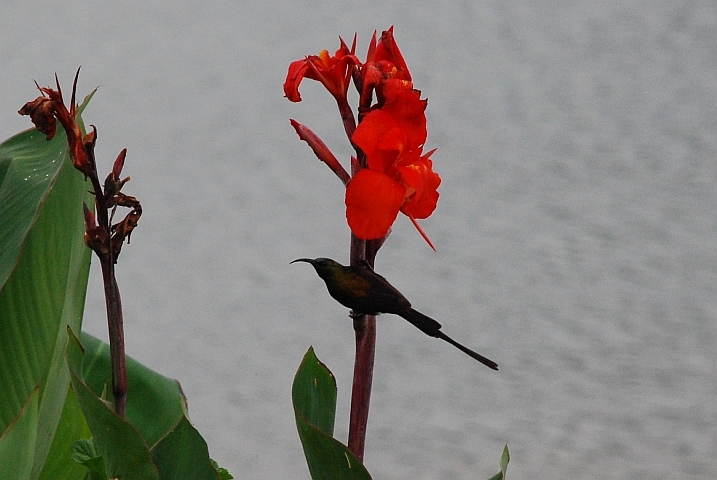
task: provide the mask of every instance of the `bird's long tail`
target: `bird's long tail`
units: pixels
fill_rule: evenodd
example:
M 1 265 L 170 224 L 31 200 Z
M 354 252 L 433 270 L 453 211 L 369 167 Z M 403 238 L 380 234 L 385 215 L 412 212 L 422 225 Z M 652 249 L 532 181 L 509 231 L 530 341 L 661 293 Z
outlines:
M 433 319 L 413 309 L 401 316 L 425 333 L 430 336 L 441 339 L 449 343 L 476 360 L 494 370 L 498 370 L 497 363 L 485 357 L 457 342 L 441 331 L 441 324 Z

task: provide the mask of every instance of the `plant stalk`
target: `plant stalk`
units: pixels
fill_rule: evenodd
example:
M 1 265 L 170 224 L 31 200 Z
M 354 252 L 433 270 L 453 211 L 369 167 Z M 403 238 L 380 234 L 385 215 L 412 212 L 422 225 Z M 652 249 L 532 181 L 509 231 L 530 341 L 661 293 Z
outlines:
M 337 99 L 337 104 L 341 117 L 345 132 L 350 142 L 356 128 L 356 121 L 353 112 L 345 96 L 344 98 Z
M 120 294 L 115 275 L 114 264 L 110 255 L 100 259 L 102 269 L 108 324 L 112 377 L 112 389 L 114 398 L 115 412 L 123 419 L 126 415 L 127 380 L 125 348 L 123 325 L 123 317 Z
M 90 178 L 93 185 L 98 224 L 106 233 L 107 243 L 107 252 L 102 254 L 96 252 L 101 265 L 108 323 L 108 333 L 110 348 L 110 356 L 112 380 L 112 390 L 114 399 L 115 413 L 125 419 L 126 413 L 127 379 L 125 345 L 123 325 L 123 314 L 120 293 L 115 273 L 114 251 L 112 251 L 111 228 L 107 202 L 97 174 L 94 150 L 87 148 L 93 166 Z
M 366 432 L 368 420 L 375 355 L 376 329 L 376 315 L 363 315 L 354 319 L 353 323 L 355 332 L 356 348 L 350 412 L 348 447 L 358 460 L 363 462 Z M 372 241 L 367 241 L 359 239 L 352 234 L 351 239 L 351 265 L 357 265 L 359 261 L 366 260 L 373 269 L 377 249 Z
M 359 461 L 363 462 L 366 435 L 374 366 L 376 331 L 376 315 L 363 315 L 353 320 L 356 342 L 356 352 L 354 370 L 349 429 L 348 448 L 356 456 Z
M 348 441 L 348 448 L 356 457 L 359 461 L 363 462 L 374 367 L 376 335 L 376 315 L 364 315 L 354 318 L 353 323 L 355 333 L 356 349 L 351 401 Z M 373 269 L 376 254 L 386 238 L 366 241 L 358 238 L 352 232 L 350 251 L 350 264 L 356 266 L 365 260 Z M 357 127 L 353 112 L 345 96 L 336 98 L 345 132 L 350 142 Z M 355 176 L 359 170 L 368 166 L 366 155 L 354 144 L 357 156 L 351 165 L 351 177 Z M 360 100 L 359 113 L 359 122 L 363 113 L 368 111 L 371 101 L 371 95 L 367 95 Z M 356 85 L 359 92 L 362 91 L 359 75 L 354 75 L 354 81 L 359 80 Z

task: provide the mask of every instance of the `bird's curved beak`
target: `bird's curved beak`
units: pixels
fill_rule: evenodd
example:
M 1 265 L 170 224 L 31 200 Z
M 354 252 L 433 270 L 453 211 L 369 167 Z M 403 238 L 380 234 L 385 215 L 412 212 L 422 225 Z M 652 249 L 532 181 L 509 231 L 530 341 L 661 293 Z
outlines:
M 301 258 L 291 261 L 290 264 L 292 264 L 298 262 L 304 262 L 309 263 L 313 265 L 316 262 L 312 259 L 306 258 Z

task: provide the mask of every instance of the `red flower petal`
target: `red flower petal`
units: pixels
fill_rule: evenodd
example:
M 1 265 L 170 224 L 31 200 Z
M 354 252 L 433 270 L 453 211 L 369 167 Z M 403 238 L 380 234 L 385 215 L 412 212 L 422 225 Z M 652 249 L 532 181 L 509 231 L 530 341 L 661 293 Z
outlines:
M 352 179 L 346 189 L 345 203 L 348 224 L 354 234 L 359 238 L 368 240 L 385 236 L 394 222 L 405 197 L 406 188 L 384 174 L 368 169 L 361 169 Z
M 437 191 L 434 190 L 426 193 L 423 197 L 419 198 L 415 197 L 404 206 L 401 208 L 401 212 L 410 217 L 421 219 L 428 218 L 436 208 L 439 195 Z
M 353 142 L 366 154 L 369 168 L 383 173 L 394 164 L 407 141 L 406 136 L 402 129 L 398 127 L 397 119 L 388 113 L 378 109 L 369 113 L 358 126 L 352 138 Z
M 418 98 L 413 91 L 398 93 L 381 108 L 373 110 L 366 115 L 355 131 L 352 140 L 367 156 L 369 168 L 383 172 L 396 165 L 406 165 L 417 161 L 421 153 L 427 134 L 425 112 L 426 102 Z
M 351 139 L 354 144 L 355 144 L 368 156 L 374 155 L 377 148 L 377 145 L 384 133 L 389 129 L 395 126 L 395 119 L 387 113 L 377 109 L 368 113 L 359 124 Z
M 388 99 L 382 110 L 396 118 L 398 124 L 406 133 L 411 148 L 422 147 L 426 140 L 427 134 L 425 111 L 427 104 L 426 100 L 422 100 L 412 91 L 404 91 Z
M 419 99 L 421 91 L 414 89 L 412 82 L 398 79 L 387 79 L 382 83 L 379 91 L 377 93 L 383 98 L 378 102 L 382 104 L 394 98 L 401 93 L 410 92 Z
M 375 56 L 376 62 L 384 61 L 393 64 L 397 71 L 392 77 L 410 81 L 411 77 L 405 61 L 395 41 L 393 34 L 393 25 L 388 30 L 383 32 L 377 46 Z
M 300 84 L 304 78 L 316 80 L 322 83 L 336 99 L 345 97 L 349 84 L 353 66 L 361 64 L 356 56 L 347 51 L 348 47 L 342 41 L 342 45 L 332 57 L 327 50 L 322 50 L 318 55 L 310 55 L 304 59 L 295 61 L 290 64 L 285 82 L 283 87 L 286 98 L 294 102 L 300 102 L 301 98 L 298 89 Z
M 397 168 L 401 178 L 402 183 L 406 185 L 409 191 L 410 199 L 401 207 L 401 212 L 410 217 L 417 218 L 426 218 L 432 214 L 436 207 L 439 196 L 437 189 L 441 181 L 439 175 L 432 171 L 432 163 L 430 159 L 424 157 L 411 165 Z
M 306 73 L 309 68 L 308 61 L 307 59 L 303 59 L 295 61 L 290 64 L 285 82 L 283 88 L 286 98 L 293 102 L 301 102 L 301 97 L 298 88 Z

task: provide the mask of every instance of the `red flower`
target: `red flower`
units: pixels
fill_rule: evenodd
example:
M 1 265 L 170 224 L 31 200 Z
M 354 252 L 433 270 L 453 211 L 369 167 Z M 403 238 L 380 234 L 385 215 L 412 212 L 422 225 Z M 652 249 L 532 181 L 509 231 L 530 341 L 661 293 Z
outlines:
M 405 61 L 395 41 L 392 26 L 377 41 L 375 32 L 370 42 L 365 63 L 361 63 L 355 55 L 356 37 L 350 50 L 341 39 L 341 46 L 332 57 L 325 49 L 317 56 L 311 56 L 291 63 L 284 86 L 285 97 L 294 102 L 300 101 L 299 86 L 304 77 L 320 81 L 337 100 L 347 134 L 359 154 L 356 159 L 352 158 L 352 171 L 356 172 L 351 178 L 321 140 L 307 128 L 292 120 L 292 124 L 301 138 L 309 144 L 318 158 L 326 163 L 346 185 L 345 201 L 347 221 L 353 233 L 361 239 L 377 239 L 387 235 L 399 212 L 404 212 L 432 248 L 431 242 L 415 220 L 429 217 L 435 209 L 439 195 L 437 191 L 441 179 L 432 169 L 431 152 L 422 154 L 427 135 L 425 111 L 428 102 L 420 98 L 420 91 L 413 88 L 412 78 Z M 359 91 L 359 126 L 355 126 L 353 113 L 348 105 L 346 95 L 352 76 Z
M 46 135 L 47 140 L 51 140 L 56 134 L 56 120 L 60 122 L 66 132 L 70 156 L 74 166 L 86 176 L 90 175 L 94 167 L 87 154 L 85 147 L 85 141 L 93 143 L 94 135 L 89 133 L 86 139 L 82 135 L 80 127 L 75 120 L 77 106 L 75 102 L 76 87 L 79 73 L 79 68 L 74 79 L 71 101 L 69 110 L 65 106 L 59 82 L 56 75 L 57 90 L 46 87 L 38 87 L 43 95 L 26 104 L 17 112 L 21 115 L 29 115 L 38 130 Z
M 418 218 L 427 218 L 435 209 L 439 195 L 437 189 L 440 184 L 440 178 L 432 169 L 432 162 L 429 157 L 432 152 L 422 156 L 422 150 L 427 134 L 425 112 L 427 102 L 420 99 L 417 91 L 390 88 L 384 91 L 389 94 L 382 108 L 375 109 L 367 114 L 357 128 L 352 140 L 367 156 L 368 169 L 358 171 L 347 187 L 345 200 L 347 221 L 354 234 L 360 238 L 369 239 L 379 238 L 386 235 L 400 210 L 414 222 Z M 422 235 L 431 243 L 419 228 Z
M 386 235 L 397 216 L 400 208 L 404 201 L 406 193 L 406 187 L 386 174 L 369 169 L 361 169 L 354 175 L 346 189 L 345 199 L 346 207 L 346 215 L 349 226 L 356 236 L 363 239 L 369 239 L 380 238 Z
M 304 59 L 295 61 L 290 64 L 285 82 L 283 87 L 286 98 L 293 102 L 302 101 L 298 89 L 301 82 L 305 77 L 315 80 L 320 81 L 337 100 L 346 99 L 347 92 L 354 66 L 361 66 L 360 60 L 354 55 L 353 46 L 350 50 L 341 39 L 341 46 L 334 55 L 330 56 L 328 50 L 322 50 L 318 56 L 310 55 Z
M 420 156 L 422 148 L 427 136 L 425 110 L 427 102 L 419 98 L 415 91 L 400 91 L 387 100 L 382 108 L 373 110 L 366 115 L 351 139 L 366 154 L 369 168 L 376 170 L 383 171 L 397 163 L 409 163 Z
M 29 115 L 37 130 L 45 134 L 47 140 L 51 140 L 56 135 L 56 121 L 54 113 L 56 107 L 54 101 L 47 97 L 41 96 L 30 102 L 28 102 L 17 112 L 21 115 Z
M 412 79 L 409 70 L 393 36 L 393 26 L 383 32 L 379 41 L 375 48 L 375 53 L 371 54 L 375 43 L 375 35 L 367 57 L 367 62 L 372 61 L 379 65 L 381 70 L 390 74 L 390 78 L 411 81 Z
M 368 98 L 374 88 L 377 94 L 378 106 L 382 106 L 385 99 L 383 90 L 390 79 L 403 81 L 404 88 L 412 89 L 411 76 L 407 66 L 393 36 L 393 26 L 388 30 L 383 32 L 377 44 L 375 32 L 369 45 L 366 63 L 361 67 L 362 87 L 361 98 Z

